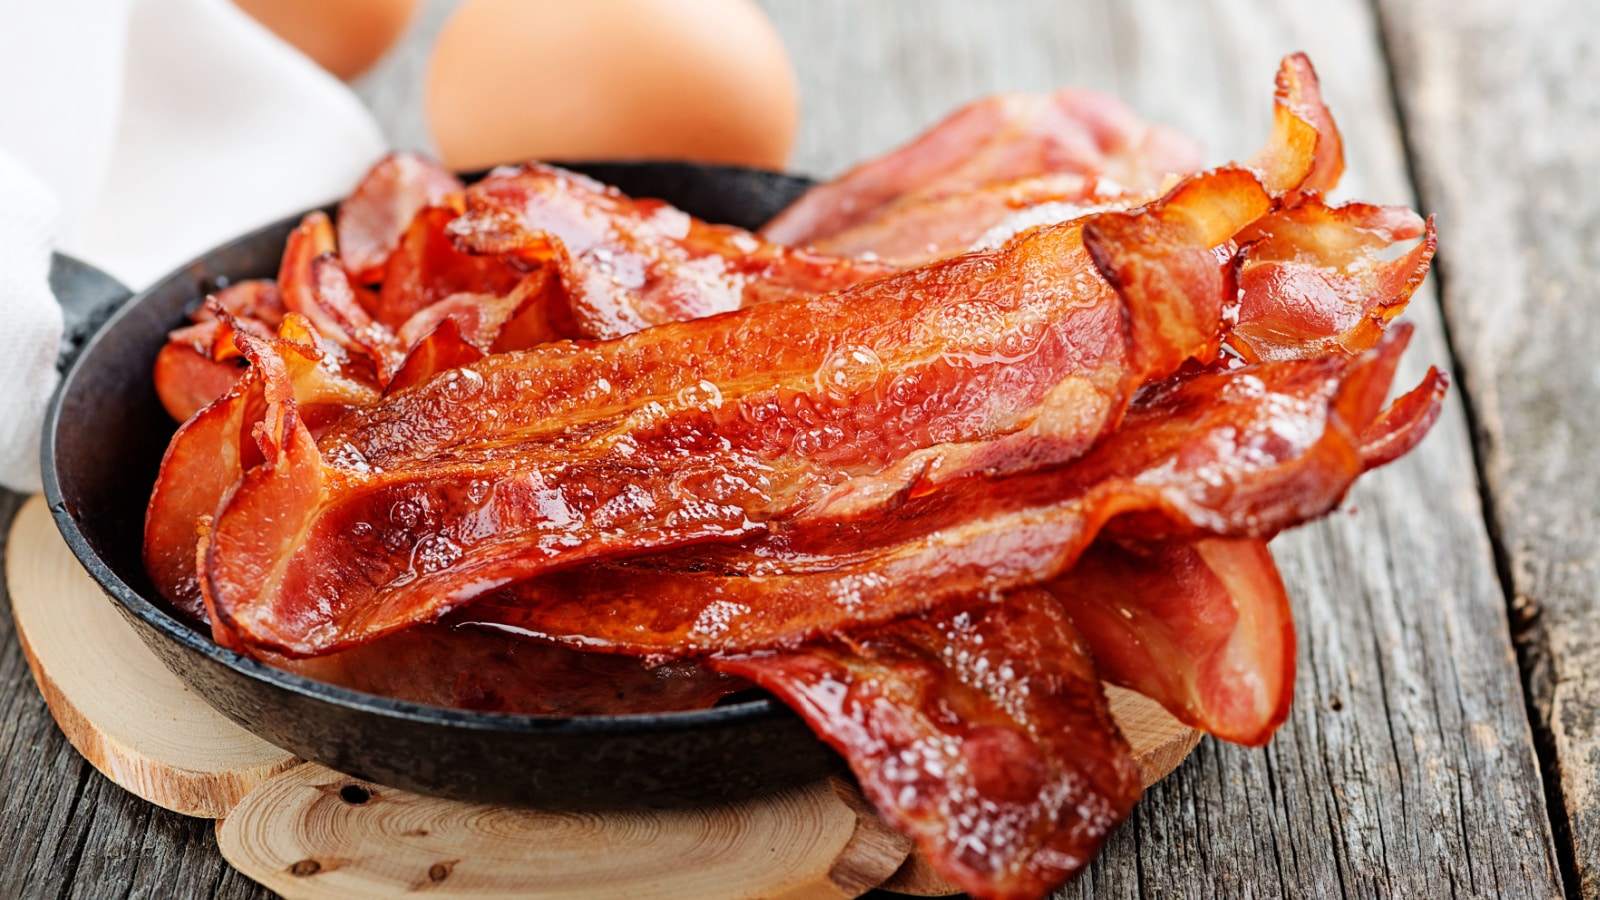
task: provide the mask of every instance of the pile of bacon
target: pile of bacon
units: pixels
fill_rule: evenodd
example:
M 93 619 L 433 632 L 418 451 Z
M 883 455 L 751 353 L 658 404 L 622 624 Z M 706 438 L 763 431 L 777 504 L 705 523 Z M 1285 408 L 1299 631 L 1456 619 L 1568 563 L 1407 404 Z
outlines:
M 1107 710 L 1101 679 L 1148 694 L 1184 721 L 1229 741 L 1263 744 L 1287 713 L 1294 664 L 1292 620 L 1266 539 L 1336 507 L 1359 474 L 1408 452 L 1436 418 L 1447 381 L 1438 373 L 1384 406 L 1409 327 L 1386 328 L 1424 276 L 1434 249 L 1433 229 L 1410 210 L 1323 202 L 1343 170 L 1341 145 L 1308 62 L 1283 61 L 1270 142 L 1252 161 L 1199 172 L 1193 144 L 1092 93 L 997 98 L 967 108 L 905 148 L 809 192 L 758 235 L 705 222 L 544 165 L 498 170 L 471 187 L 409 155 L 384 160 L 330 220 L 314 213 L 290 236 L 277 282 L 243 282 L 219 291 L 162 353 L 154 377 L 180 427 L 165 458 L 146 521 L 147 569 L 162 593 L 232 647 L 275 660 L 335 655 L 443 618 L 558 645 L 704 669 L 751 680 L 789 703 L 850 763 L 866 795 L 946 876 L 980 897 L 1042 896 L 1084 866 L 1139 796 L 1139 773 Z

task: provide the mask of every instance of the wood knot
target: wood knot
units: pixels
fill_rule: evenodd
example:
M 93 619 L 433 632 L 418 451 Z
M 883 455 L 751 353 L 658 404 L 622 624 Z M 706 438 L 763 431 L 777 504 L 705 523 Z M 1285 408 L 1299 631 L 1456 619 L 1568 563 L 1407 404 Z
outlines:
M 289 873 L 297 877 L 306 877 L 314 875 L 321 871 L 322 868 L 321 863 L 314 859 L 303 859 L 292 864 L 289 868 Z
M 368 802 L 372 797 L 372 792 L 364 786 L 357 784 L 348 784 L 340 789 L 339 794 L 344 801 L 353 805 L 359 805 Z
M 430 867 L 428 871 L 428 877 L 431 882 L 438 883 L 444 881 L 451 873 L 457 861 L 453 860 L 451 861 L 439 862 Z

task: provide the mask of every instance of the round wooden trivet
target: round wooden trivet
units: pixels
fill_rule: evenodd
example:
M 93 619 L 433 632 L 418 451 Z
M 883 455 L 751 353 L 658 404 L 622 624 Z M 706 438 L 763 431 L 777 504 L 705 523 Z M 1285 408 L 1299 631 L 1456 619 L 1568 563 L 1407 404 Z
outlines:
M 308 764 L 270 780 L 246 798 L 217 829 L 223 856 L 239 870 L 286 897 L 388 897 L 419 890 L 458 897 L 641 898 L 763 897 L 851 898 L 884 881 L 903 863 L 911 842 L 850 801 L 855 789 L 841 780 L 827 780 L 742 803 L 688 810 L 611 812 L 603 814 L 557 813 L 441 800 L 377 786 Z
M 477 898 L 504 896 L 755 897 L 853 897 L 874 886 L 929 897 L 958 892 L 911 852 L 909 842 L 872 815 L 853 786 L 836 778 L 738 804 L 687 810 L 592 814 L 554 813 L 440 800 L 365 782 L 305 762 L 251 735 L 211 709 L 158 661 L 83 571 L 60 536 L 41 497 L 27 501 L 12 526 L 7 555 L 8 581 L 19 638 L 40 691 L 70 742 L 109 779 L 153 803 L 187 814 L 222 819 L 217 836 L 224 857 L 245 875 L 288 897 L 388 896 L 421 889 L 435 895 Z M 1108 686 L 1112 712 L 1132 746 L 1146 786 L 1165 776 L 1191 752 L 1201 736 L 1140 695 Z

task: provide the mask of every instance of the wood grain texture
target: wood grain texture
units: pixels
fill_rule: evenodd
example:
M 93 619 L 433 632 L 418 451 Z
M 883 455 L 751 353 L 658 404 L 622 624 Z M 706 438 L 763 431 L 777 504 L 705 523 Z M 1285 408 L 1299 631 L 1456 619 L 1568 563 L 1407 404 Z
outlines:
M 1276 541 L 1301 633 L 1297 697 L 1290 721 L 1264 751 L 1206 742 L 1173 777 L 1153 788 L 1087 875 L 1066 890 L 1066 896 L 1442 896 L 1453 895 L 1549 896 L 1561 891 L 1520 685 L 1478 496 L 1468 435 L 1457 393 L 1434 433 L 1415 455 L 1370 477 L 1354 492 L 1346 512 Z M 1083 84 L 1112 90 L 1146 115 L 1201 136 L 1217 162 L 1249 153 L 1267 134 L 1270 79 L 1279 55 L 1297 49 L 1309 51 L 1347 138 L 1349 170 L 1341 195 L 1385 202 L 1414 202 L 1374 14 L 1364 2 L 1062 2 L 1034 0 L 977 5 L 951 0 L 918 3 L 915 17 L 904 4 L 763 0 L 795 52 L 801 76 L 804 119 L 796 167 L 824 176 L 895 144 L 964 100 L 998 89 Z M 1403 377 L 1417 378 L 1426 363 L 1450 365 L 1432 287 L 1417 295 L 1410 317 L 1420 328 Z
M 35 681 L 67 739 L 97 769 L 119 785 L 161 807 L 192 816 L 222 818 L 245 795 L 268 778 L 300 762 L 296 757 L 235 725 L 190 690 L 153 655 L 80 566 L 55 527 L 43 496 L 34 496 L 16 514 L 6 551 L 6 578 L 17 634 Z
M 823 781 L 737 805 L 703 809 L 598 814 L 554 813 L 445 801 L 374 785 L 308 763 L 274 778 L 247 797 L 217 829 L 224 858 L 261 883 L 288 898 L 388 897 L 421 890 L 437 896 L 559 898 L 633 897 L 660 900 L 752 897 L 836 900 L 855 897 L 895 872 L 910 851 L 910 840 L 886 830 L 845 782 Z
M 1360 488 L 1347 513 L 1277 543 L 1301 630 L 1298 697 L 1288 726 L 1262 751 L 1203 741 L 1191 759 L 1150 792 L 1089 873 L 1059 896 L 1549 896 L 1561 892 L 1499 585 L 1495 578 L 1459 395 L 1420 452 Z M 1499 304 L 1522 300 L 1572 312 L 1593 280 L 1592 176 L 1595 116 L 1576 118 L 1595 95 L 1593 28 L 1584 0 L 1497 5 L 1491 0 L 1381 0 L 1427 210 L 1442 213 L 1444 283 L 1468 391 L 1510 388 L 1534 355 L 1558 348 L 1529 405 L 1511 404 L 1501 435 L 1528 428 L 1528 443 L 1561 445 L 1569 456 L 1522 456 L 1542 469 L 1520 475 L 1559 495 L 1524 494 L 1528 513 L 1574 511 L 1528 525 L 1523 581 L 1554 622 L 1560 595 L 1575 623 L 1593 596 L 1593 481 L 1570 481 L 1594 418 L 1593 394 L 1566 394 L 1574 377 L 1589 391 L 1597 355 L 1569 349 L 1593 330 L 1517 320 Z M 995 89 L 1081 84 L 1113 90 L 1147 115 L 1202 136 L 1216 160 L 1249 152 L 1267 131 L 1267 89 L 1276 57 L 1295 48 L 1311 52 L 1351 145 L 1347 197 L 1411 202 L 1377 18 L 1364 0 L 1080 0 L 873 0 L 762 0 L 786 38 L 801 74 L 805 120 L 794 168 L 824 176 L 902 141 L 961 101 Z M 82 763 L 55 731 L 26 674 L 5 620 L 0 626 L 0 854 L 0 896 L 265 895 L 227 870 L 201 827 L 123 794 Z M 425 30 L 371 78 L 381 79 L 385 128 L 416 146 Z M 1412 316 L 1423 327 L 1410 365 L 1447 360 L 1433 294 L 1418 294 Z M 1560 709 L 1577 725 L 1587 717 L 1571 687 Z M 1503 478 L 1492 470 L 1489 485 L 1504 529 Z M 1569 770 L 1593 773 L 1596 761 L 1575 756 Z M 432 21 L 455 0 L 430 0 Z M 1570 666 L 1559 677 L 1577 687 L 1584 680 Z M 1562 646 L 1561 659 L 1580 662 L 1576 647 Z M 1473 333 L 1496 354 L 1470 349 Z M 1569 110 L 1557 120 L 1539 119 L 1550 108 Z
M 1459 368 L 1475 414 L 1480 461 L 1513 608 L 1517 611 L 1530 695 L 1553 771 L 1554 807 L 1570 828 L 1568 869 L 1583 897 L 1600 897 L 1600 479 L 1600 357 L 1594 346 L 1600 323 L 1600 12 L 1589 0 L 1533 0 L 1509 4 L 1486 0 L 1382 0 L 1382 11 L 1422 199 L 1440 215 L 1443 298 Z
M 1156 702 L 1140 694 L 1107 684 L 1106 691 L 1110 712 L 1128 743 L 1139 769 L 1142 785 L 1147 789 L 1180 766 L 1201 740 L 1202 733 L 1181 723 Z
M 77 753 L 58 730 L 34 685 L 14 633 L 9 601 L 0 612 L 0 856 L 8 861 L 0 870 L 0 898 L 81 897 L 92 898 L 202 896 L 241 900 L 267 897 L 266 892 L 230 868 L 216 852 L 211 823 L 160 809 L 108 781 Z M 12 518 L 24 498 L 0 490 L 0 545 L 4 545 Z

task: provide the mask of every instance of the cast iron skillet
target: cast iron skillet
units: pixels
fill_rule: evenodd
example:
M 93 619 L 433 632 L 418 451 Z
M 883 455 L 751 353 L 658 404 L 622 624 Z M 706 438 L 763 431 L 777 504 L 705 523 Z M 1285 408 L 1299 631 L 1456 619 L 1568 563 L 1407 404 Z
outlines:
M 175 428 L 155 395 L 149 373 L 167 332 L 222 281 L 274 276 L 295 216 L 221 245 L 132 298 L 94 333 L 71 364 L 46 418 L 42 452 L 44 490 L 53 515 L 71 550 L 160 659 L 208 702 L 245 728 L 306 759 L 379 783 L 450 798 L 576 809 L 677 806 L 731 800 L 808 781 L 840 767 L 841 762 L 793 713 L 768 698 L 700 711 L 647 715 L 552 718 L 452 710 L 380 698 L 286 673 L 220 647 L 173 614 L 157 596 L 140 561 L 144 512 L 163 452 Z M 662 198 L 704 219 L 754 228 L 770 218 L 810 184 L 801 178 L 749 170 L 670 163 L 577 166 L 633 196 Z M 81 264 L 58 262 L 56 286 L 80 332 L 127 292 L 113 281 Z

